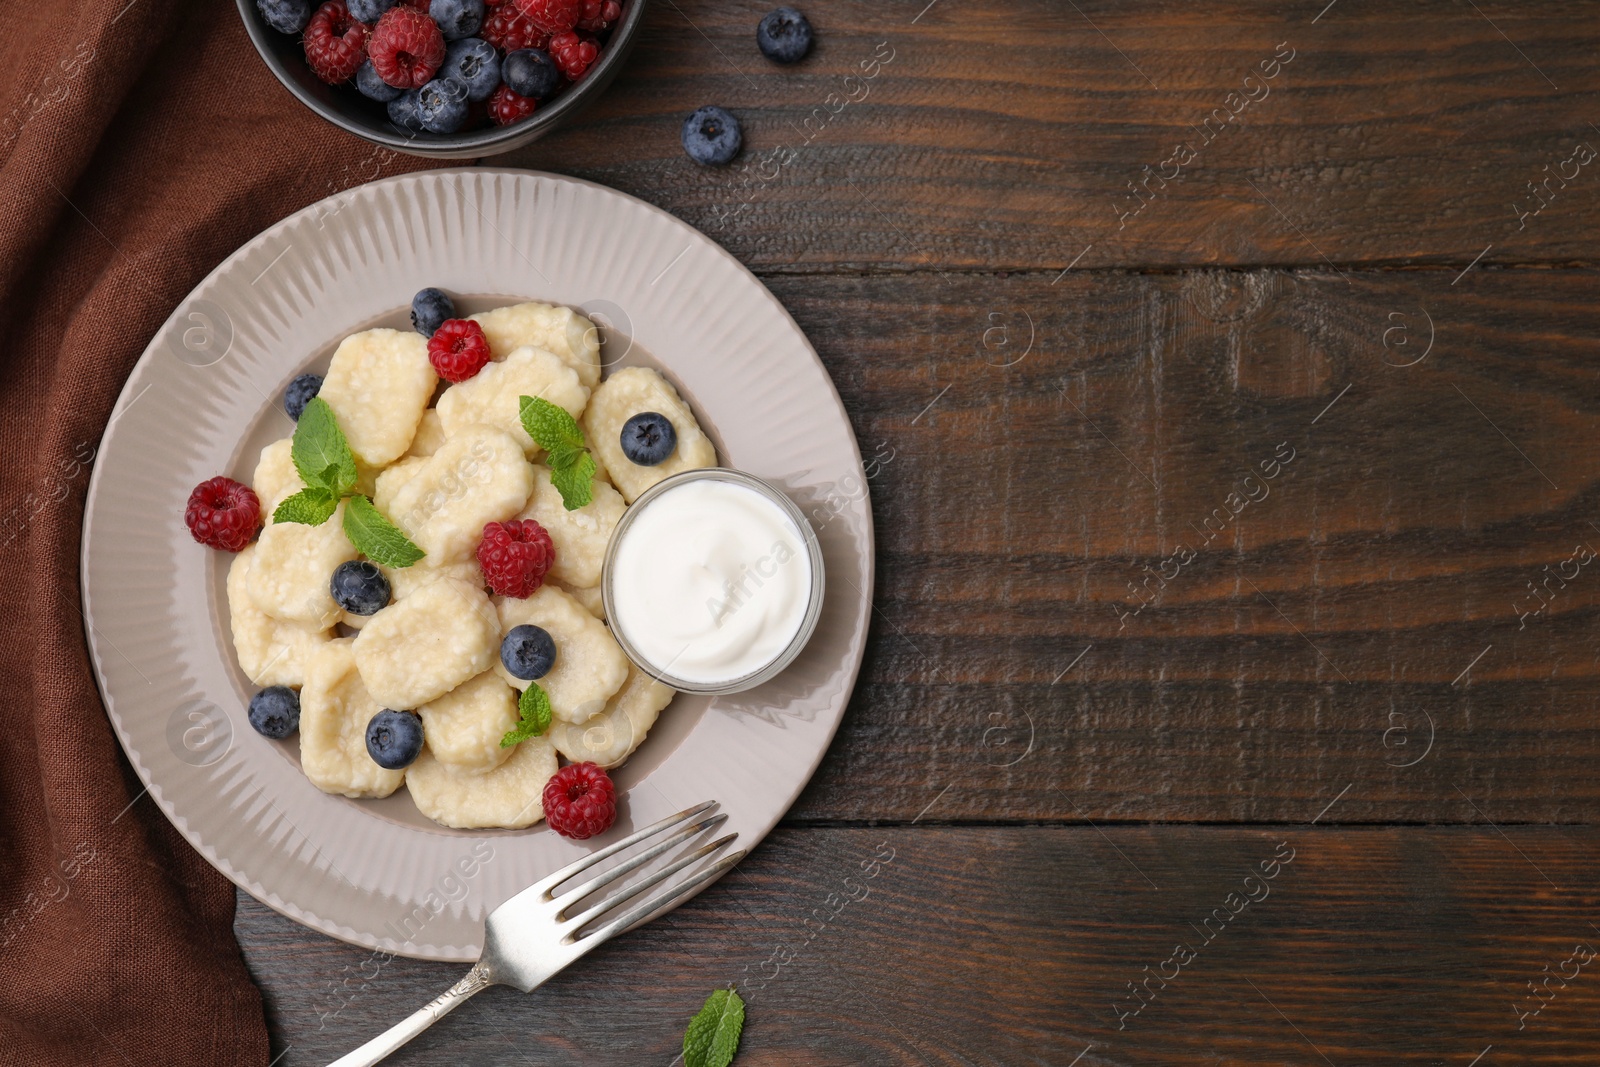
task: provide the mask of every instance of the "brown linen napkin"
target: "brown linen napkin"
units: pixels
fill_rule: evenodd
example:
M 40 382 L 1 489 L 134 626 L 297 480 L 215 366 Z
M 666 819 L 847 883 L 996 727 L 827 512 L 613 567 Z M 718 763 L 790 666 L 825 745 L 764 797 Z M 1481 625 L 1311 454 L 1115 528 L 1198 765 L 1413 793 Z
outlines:
M 0 13 L 0 173 L 0 696 L 6 712 L 0 727 L 0 1061 L 6 1064 L 265 1065 L 269 1060 L 261 1005 L 232 936 L 234 888 L 181 839 L 131 773 L 105 716 L 87 658 L 78 577 L 79 535 L 89 469 L 112 405 L 136 358 L 181 298 L 222 258 L 270 223 L 341 188 L 422 165 L 354 139 L 315 117 L 279 86 L 249 44 L 234 5 L 226 0 L 7 0 Z

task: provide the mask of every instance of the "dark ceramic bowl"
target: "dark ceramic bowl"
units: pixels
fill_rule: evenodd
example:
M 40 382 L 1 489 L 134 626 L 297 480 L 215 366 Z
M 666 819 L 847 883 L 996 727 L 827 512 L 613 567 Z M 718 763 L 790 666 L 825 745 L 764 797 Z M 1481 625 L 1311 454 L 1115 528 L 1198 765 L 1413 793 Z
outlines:
M 306 106 L 326 120 L 373 143 L 398 151 L 426 157 L 456 159 L 484 157 L 523 147 L 561 125 L 606 89 L 623 65 L 634 41 L 646 0 L 621 0 L 622 15 L 607 37 L 599 59 L 582 80 L 539 108 L 531 117 L 508 127 L 492 126 L 451 135 L 415 134 L 399 129 L 388 120 L 385 106 L 362 96 L 352 85 L 330 86 L 318 79 L 305 62 L 300 36 L 279 33 L 264 22 L 253 0 L 236 0 L 253 45 L 279 81 Z

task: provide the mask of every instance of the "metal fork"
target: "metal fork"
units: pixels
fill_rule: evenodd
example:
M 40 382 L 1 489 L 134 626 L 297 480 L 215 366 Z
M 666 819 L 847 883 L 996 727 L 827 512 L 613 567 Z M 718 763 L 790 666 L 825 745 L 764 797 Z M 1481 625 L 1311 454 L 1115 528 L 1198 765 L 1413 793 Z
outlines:
M 483 989 L 501 983 L 529 993 L 594 948 L 661 909 L 676 904 L 738 863 L 746 853 L 741 849 L 679 880 L 674 876 L 725 847 L 738 836 L 733 833 L 689 851 L 660 870 L 600 900 L 596 892 L 706 830 L 724 823 L 726 814 L 708 814 L 718 805 L 714 800 L 686 809 L 564 867 L 510 898 L 487 917 L 484 949 L 479 960 L 460 981 L 425 1007 L 329 1066 L 334 1067 L 371 1067 Z M 571 890 L 556 896 L 555 888 L 609 858 L 653 838 L 659 840 Z M 583 928 L 672 878 L 670 886 L 589 931 Z M 595 901 L 579 912 L 579 904 Z

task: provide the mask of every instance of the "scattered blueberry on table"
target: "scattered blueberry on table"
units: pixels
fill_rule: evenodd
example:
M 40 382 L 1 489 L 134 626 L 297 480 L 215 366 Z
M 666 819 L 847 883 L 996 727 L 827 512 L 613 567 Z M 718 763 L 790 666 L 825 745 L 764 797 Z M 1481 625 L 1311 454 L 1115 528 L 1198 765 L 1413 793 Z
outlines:
M 725 109 L 715 106 L 706 106 L 698 109 L 687 117 L 681 130 L 681 142 L 686 152 L 695 162 L 705 165 L 721 165 L 730 162 L 738 153 L 742 144 L 742 131 L 738 119 Z
M 762 18 L 757 28 L 757 41 L 759 49 L 767 58 L 780 63 L 794 63 L 805 57 L 812 46 L 814 38 L 812 27 L 804 14 L 792 7 L 784 6 L 774 10 Z

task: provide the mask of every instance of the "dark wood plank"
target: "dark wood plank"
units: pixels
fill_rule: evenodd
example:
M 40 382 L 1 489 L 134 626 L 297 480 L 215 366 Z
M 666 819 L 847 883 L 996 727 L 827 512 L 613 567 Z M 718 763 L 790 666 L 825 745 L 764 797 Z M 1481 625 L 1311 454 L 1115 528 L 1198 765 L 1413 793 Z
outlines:
M 1597 622 L 1600 576 L 1572 558 L 1600 547 L 1600 382 L 1595 373 L 1595 271 L 1472 271 L 1455 283 L 1443 272 L 1204 272 L 932 279 L 879 277 L 773 278 L 772 286 L 814 340 L 845 400 L 869 463 L 879 558 L 873 640 L 850 713 L 796 819 L 912 819 L 948 785 L 930 819 L 1305 820 L 1352 782 L 1330 821 L 1592 821 L 1600 813 Z
M 1590 1065 L 1600 1040 L 1600 963 L 1577 964 L 1574 945 L 1595 952 L 1599 831 L 1570 829 L 1272 828 L 1078 828 L 845 828 L 780 831 L 733 875 L 667 919 L 606 947 L 532 995 L 490 989 L 396 1056 L 392 1063 L 669 1064 L 685 1024 L 710 990 L 734 981 L 750 1002 L 739 1067 L 783 1065 L 1310 1063 L 1458 1064 L 1499 1064 Z M 462 968 L 378 957 L 305 931 L 243 897 L 236 926 L 249 967 L 264 987 L 280 1065 L 323 1064 L 436 995 Z M 1141 1007 L 1128 985 L 1155 973 Z M 1179 943 L 1194 955 L 1180 968 L 1173 957 Z
M 653 5 L 630 65 L 607 96 L 571 128 L 495 162 L 575 173 L 644 197 L 706 231 L 754 268 L 776 271 L 828 268 L 1005 270 L 1138 265 L 1385 263 L 1465 264 L 1488 248 L 1483 263 L 1594 261 L 1600 190 L 1596 167 L 1572 161 L 1541 195 L 1550 203 L 1535 216 L 1528 182 L 1544 183 L 1583 143 L 1600 149 L 1585 103 L 1599 86 L 1600 6 L 1341 2 L 1318 19 L 1324 1 L 1285 4 L 1010 0 L 808 5 L 819 34 L 814 56 L 794 68 L 770 64 L 755 49 L 754 26 L 769 4 L 673 0 Z M 687 160 L 677 142 L 683 117 L 705 102 L 731 107 L 745 124 L 746 154 L 729 168 L 705 169 Z

